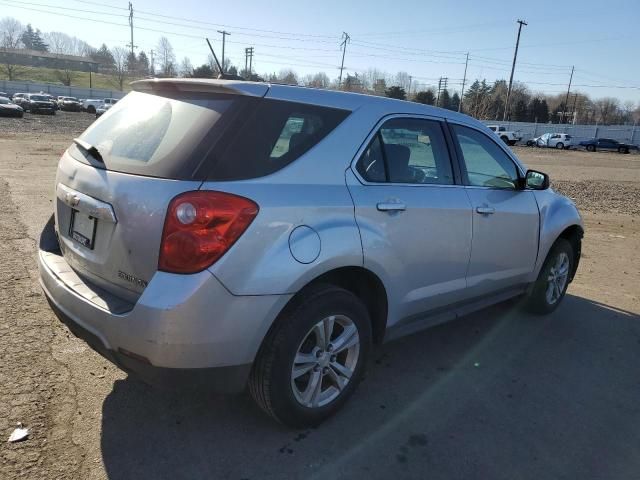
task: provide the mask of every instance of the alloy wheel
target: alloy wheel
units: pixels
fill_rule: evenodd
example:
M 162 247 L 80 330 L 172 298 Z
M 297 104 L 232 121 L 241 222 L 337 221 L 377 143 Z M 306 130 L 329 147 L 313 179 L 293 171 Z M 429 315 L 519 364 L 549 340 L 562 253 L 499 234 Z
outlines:
M 550 269 L 547 279 L 546 300 L 549 305 L 553 305 L 561 298 L 567 283 L 569 273 L 570 261 L 568 255 L 564 252 L 560 252 L 553 263 L 553 265 Z
M 359 357 L 360 347 L 360 339 L 357 326 L 349 317 L 342 315 L 333 315 L 323 319 L 314 325 L 307 333 L 297 349 L 291 372 L 291 385 L 296 400 L 302 405 L 309 408 L 321 407 L 334 401 L 348 385 L 355 371 Z

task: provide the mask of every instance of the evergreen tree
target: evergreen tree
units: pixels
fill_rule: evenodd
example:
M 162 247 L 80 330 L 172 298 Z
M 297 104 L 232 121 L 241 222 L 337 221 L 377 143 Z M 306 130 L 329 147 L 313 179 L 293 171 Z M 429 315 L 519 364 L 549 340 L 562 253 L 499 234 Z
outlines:
M 524 100 L 519 100 L 516 104 L 513 110 L 513 121 L 523 122 L 528 121 L 528 111 L 527 106 Z
M 457 112 L 460 104 L 460 97 L 458 93 L 456 92 L 455 91 L 451 98 L 451 100 L 450 109 Z
M 439 100 L 439 104 L 438 106 L 442 108 L 449 109 L 451 108 L 451 97 L 447 89 L 444 89 L 440 94 Z
M 427 90 L 416 93 L 414 99 L 415 102 L 428 105 L 434 105 L 436 98 L 433 90 Z
M 48 45 L 43 41 L 42 36 L 40 30 L 34 30 L 30 23 L 28 24 L 21 36 L 21 40 L 25 48 L 31 50 L 41 51 L 45 52 L 48 51 Z
M 546 99 L 542 99 L 540 105 L 540 112 L 538 118 L 538 122 L 543 123 L 547 123 L 549 120 L 549 109 L 547 104 Z
M 127 56 L 126 65 L 127 71 L 130 73 L 136 72 L 138 60 L 136 57 L 135 52 L 130 51 Z
M 108 70 L 114 68 L 115 63 L 114 58 L 111 52 L 104 42 L 101 47 L 96 51 L 91 56 L 93 60 L 99 63 L 101 67 Z
M 405 100 L 406 98 L 406 92 L 404 88 L 397 86 L 392 86 L 385 90 L 385 95 L 390 98 Z
M 201 66 L 194 68 L 192 72 L 188 77 L 197 78 L 214 78 L 214 72 L 210 65 L 206 64 L 201 65 Z
M 138 56 L 137 63 L 137 73 L 142 76 L 148 76 L 150 71 L 150 67 L 149 60 L 147 56 L 144 51 L 141 51 Z

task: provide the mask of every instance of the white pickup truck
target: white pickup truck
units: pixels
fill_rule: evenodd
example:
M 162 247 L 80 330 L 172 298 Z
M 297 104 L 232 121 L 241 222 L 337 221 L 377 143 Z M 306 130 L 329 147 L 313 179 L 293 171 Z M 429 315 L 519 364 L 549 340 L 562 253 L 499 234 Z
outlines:
M 488 125 L 488 128 L 493 131 L 496 135 L 500 137 L 502 141 L 508 145 L 512 146 L 522 139 L 522 136 L 516 132 L 512 131 L 508 131 L 505 126 L 492 125 Z
M 117 103 L 117 99 L 111 98 L 106 98 L 104 99 L 87 99 L 83 100 L 82 109 L 89 113 L 96 113 L 96 111 L 99 107 L 108 105 L 110 106 Z

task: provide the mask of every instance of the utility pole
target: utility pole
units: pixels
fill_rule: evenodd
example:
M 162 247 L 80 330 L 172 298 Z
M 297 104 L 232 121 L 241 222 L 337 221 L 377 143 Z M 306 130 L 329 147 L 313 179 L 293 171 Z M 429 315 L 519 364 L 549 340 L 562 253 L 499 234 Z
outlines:
M 251 76 L 252 74 L 252 61 L 254 54 L 254 47 L 250 47 L 249 62 L 249 72 Z
M 573 117 L 573 122 L 574 126 L 576 122 L 576 116 L 577 118 L 576 111 L 576 106 L 578 94 L 577 91 L 574 95 L 572 111 Z
M 519 25 L 516 44 L 510 78 L 505 105 L 503 117 L 503 121 L 507 119 L 509 108 L 510 97 L 512 88 L 513 79 L 517 56 L 522 26 L 529 25 L 524 21 L 519 19 L 517 22 Z
M 572 69 L 569 82 L 568 87 L 567 93 L 565 98 L 563 114 L 561 123 L 564 123 L 564 113 L 568 112 L 568 102 L 570 91 L 574 70 L 574 66 L 572 66 Z
M 442 91 L 447 89 L 448 77 L 440 77 L 438 84 L 438 90 L 436 102 L 436 106 L 439 106 L 439 102 L 440 96 Z
M 344 66 L 344 62 L 346 50 L 347 43 L 349 43 L 350 39 L 349 33 L 343 32 L 343 40 L 341 44 L 343 48 L 342 56 L 342 60 L 340 70 L 339 83 L 339 87 L 343 86 L 342 85 L 342 78 Z
M 154 57 L 154 50 L 152 49 L 150 50 L 151 62 L 151 75 L 154 76 L 155 76 L 155 72 Z
M 230 35 L 230 33 L 224 30 L 220 31 L 220 30 L 217 32 L 222 34 L 222 68 L 221 73 L 224 74 L 225 72 L 224 70 L 226 69 L 225 64 L 225 40 L 227 35 Z
M 462 106 L 464 95 L 464 91 L 466 80 L 467 69 L 468 65 L 469 54 L 467 51 L 466 58 L 465 67 L 462 85 L 461 94 L 458 108 L 458 112 L 462 112 Z
M 411 74 L 410 76 L 409 74 L 409 83 L 408 92 L 407 98 L 409 98 L 411 94 L 412 78 Z
M 255 47 L 248 47 L 246 48 L 245 49 L 245 76 L 248 72 L 248 74 L 250 78 L 252 73 L 252 69 L 251 67 L 254 48 Z
M 134 53 L 134 48 L 138 46 L 134 46 L 133 33 L 133 15 L 134 15 L 132 3 L 130 1 L 129 3 L 129 14 L 130 36 L 130 44 L 127 46 L 130 46 L 131 50 L 131 57 L 133 58 L 135 54 Z

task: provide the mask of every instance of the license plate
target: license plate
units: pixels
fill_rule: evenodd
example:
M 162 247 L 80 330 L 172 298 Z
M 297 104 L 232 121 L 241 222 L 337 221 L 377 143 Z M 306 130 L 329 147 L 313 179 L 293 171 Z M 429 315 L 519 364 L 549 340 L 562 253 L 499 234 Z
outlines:
M 70 230 L 70 237 L 77 242 L 89 249 L 93 249 L 97 222 L 96 218 L 83 213 L 76 210 L 72 210 Z

